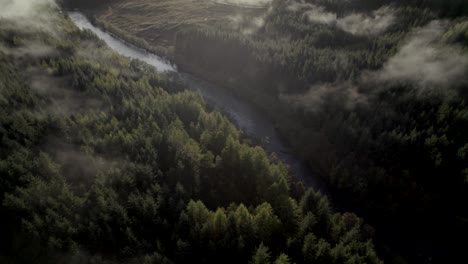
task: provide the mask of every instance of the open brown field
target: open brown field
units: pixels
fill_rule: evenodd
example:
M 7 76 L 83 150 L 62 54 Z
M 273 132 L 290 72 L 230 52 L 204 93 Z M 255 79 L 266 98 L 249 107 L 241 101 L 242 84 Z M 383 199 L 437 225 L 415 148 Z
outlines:
M 152 45 L 162 47 L 167 49 L 173 46 L 174 37 L 176 32 L 185 28 L 195 26 L 216 27 L 230 26 L 235 18 L 240 16 L 244 17 L 255 16 L 265 12 L 265 8 L 258 6 L 232 5 L 222 1 L 210 0 L 136 0 L 132 1 L 117 1 L 105 9 L 103 9 L 96 14 L 97 19 L 111 26 L 119 29 L 135 37 L 142 38 Z

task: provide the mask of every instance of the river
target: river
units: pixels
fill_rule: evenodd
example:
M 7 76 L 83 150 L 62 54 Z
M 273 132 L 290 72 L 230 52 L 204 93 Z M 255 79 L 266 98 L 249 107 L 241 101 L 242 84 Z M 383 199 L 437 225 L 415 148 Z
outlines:
M 233 122 L 237 125 L 239 129 L 249 137 L 261 142 L 262 147 L 269 153 L 275 153 L 277 157 L 288 165 L 292 173 L 303 181 L 306 186 L 310 186 L 323 193 L 328 194 L 326 186 L 324 182 L 308 168 L 302 160 L 294 155 L 291 150 L 283 141 L 269 118 L 251 105 L 237 97 L 230 94 L 225 90 L 193 76 L 189 74 L 178 71 L 176 66 L 151 53 L 125 42 L 94 26 L 81 12 L 76 11 L 67 12 L 72 21 L 81 29 L 87 29 L 93 32 L 111 48 L 120 54 L 126 57 L 143 61 L 155 67 L 158 72 L 171 72 L 171 74 L 183 82 L 186 87 L 199 91 L 208 103 L 219 109 L 230 117 Z

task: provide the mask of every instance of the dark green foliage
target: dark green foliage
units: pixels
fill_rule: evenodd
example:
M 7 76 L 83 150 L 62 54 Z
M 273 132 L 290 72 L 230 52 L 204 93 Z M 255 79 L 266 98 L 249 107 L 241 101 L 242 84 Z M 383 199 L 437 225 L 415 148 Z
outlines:
M 312 23 L 302 13 L 287 8 L 291 1 L 275 1 L 265 20 L 265 25 L 252 35 L 246 35 L 240 30 L 222 30 L 198 28 L 178 33 L 175 50 L 176 56 L 184 68 L 213 80 L 249 100 L 269 114 L 297 152 L 331 184 L 334 199 L 346 207 L 368 214 L 381 229 L 389 229 L 391 240 L 429 241 L 423 245 L 428 255 L 443 254 L 442 260 L 453 251 L 462 252 L 458 245 L 447 245 L 444 241 L 456 241 L 451 236 L 455 235 L 461 239 L 468 231 L 468 227 L 463 219 L 467 219 L 468 165 L 466 146 L 468 141 L 467 96 L 467 79 L 453 80 L 443 85 L 424 84 L 420 85 L 403 80 L 393 81 L 377 81 L 367 78 L 367 73 L 381 69 L 413 35 L 414 31 L 437 19 L 448 19 L 444 34 L 434 40 L 438 47 L 454 45 L 465 54 L 468 46 L 467 1 L 428 1 L 312 0 L 304 2 L 316 4 L 341 17 L 357 12 L 369 13 L 383 6 L 391 4 L 396 20 L 386 31 L 376 35 L 355 35 L 345 32 L 333 23 L 328 24 Z M 320 226 L 319 230 L 328 230 L 327 209 L 316 212 L 317 208 L 309 208 L 314 215 L 306 215 L 300 228 L 305 236 L 312 223 Z M 288 99 L 315 93 L 319 94 L 305 106 Z M 349 88 L 356 97 L 365 97 L 364 102 L 352 102 L 341 93 Z M 407 247 L 414 252 L 413 242 L 397 243 L 396 247 Z M 422 43 L 419 48 L 426 48 Z
M 238 130 L 220 113 L 210 111 L 198 93 L 173 88 L 173 83 L 143 63 L 122 58 L 108 49 L 89 32 L 81 32 L 67 20 L 61 19 L 62 36 L 58 39 L 42 35 L 56 52 L 39 56 L 0 51 L 0 191 L 2 202 L 0 212 L 2 216 L 0 261 L 8 263 L 245 263 L 302 263 L 306 261 L 299 252 L 310 247 L 311 257 L 324 263 L 331 261 L 338 263 L 340 258 L 355 259 L 362 263 L 381 263 L 372 247 L 370 238 L 361 235 L 362 225 L 358 219 L 347 228 L 342 228 L 346 215 L 333 214 L 326 198 L 310 189 L 299 203 L 289 195 L 291 180 L 285 165 L 269 158 L 263 149 L 243 144 Z M 4 27 L 3 21 L 0 27 L 0 43 L 11 51 L 27 45 L 37 34 Z M 319 245 L 310 245 L 309 236 L 318 238 Z

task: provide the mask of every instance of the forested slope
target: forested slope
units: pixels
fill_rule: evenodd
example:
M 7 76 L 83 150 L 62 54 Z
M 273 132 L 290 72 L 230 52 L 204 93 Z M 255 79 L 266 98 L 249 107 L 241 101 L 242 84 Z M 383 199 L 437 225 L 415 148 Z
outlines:
M 204 76 L 243 96 L 269 113 L 283 134 L 308 163 L 328 180 L 333 190 L 334 198 L 371 217 L 383 232 L 387 231 L 410 255 L 416 252 L 442 260 L 449 256 L 461 256 L 463 250 L 457 242 L 467 234 L 468 156 L 466 152 L 468 140 L 468 78 L 468 24 L 467 1 L 273 1 L 272 6 L 264 16 L 264 24 L 253 33 L 246 34 L 242 29 L 219 30 L 203 27 L 178 32 L 175 43 L 175 56 L 182 69 Z
M 244 144 L 238 131 L 221 113 L 210 110 L 199 94 L 178 86 L 146 64 L 121 57 L 109 49 L 90 32 L 77 29 L 50 1 L 18 2 L 29 3 L 22 13 L 7 13 L 15 9 L 15 4 L 3 10 L 0 25 L 0 189 L 2 224 L 0 228 L 0 263 L 247 263 L 381 263 L 374 250 L 372 242 L 373 229 L 352 213 L 334 213 L 326 197 L 312 190 L 305 190 L 293 180 L 285 165 L 266 154 L 263 149 Z

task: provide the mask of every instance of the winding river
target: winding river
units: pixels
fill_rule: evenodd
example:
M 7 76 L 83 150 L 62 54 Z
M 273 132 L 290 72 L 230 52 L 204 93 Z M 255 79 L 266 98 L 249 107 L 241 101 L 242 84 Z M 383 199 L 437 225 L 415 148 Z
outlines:
M 171 72 L 185 84 L 189 88 L 199 91 L 208 103 L 214 106 L 229 116 L 247 136 L 251 138 L 260 139 L 262 147 L 269 153 L 275 153 L 277 157 L 288 165 L 292 173 L 300 178 L 306 186 L 310 186 L 324 193 L 328 194 L 326 186 L 322 180 L 309 169 L 301 159 L 293 155 L 291 150 L 282 140 L 274 126 L 266 115 L 257 110 L 249 104 L 219 88 L 207 82 L 186 73 L 178 72 L 177 67 L 155 55 L 125 42 L 94 26 L 90 22 L 81 12 L 76 11 L 67 12 L 72 21 L 81 29 L 87 29 L 93 32 L 111 48 L 120 54 L 127 57 L 143 61 L 155 67 L 158 72 Z

